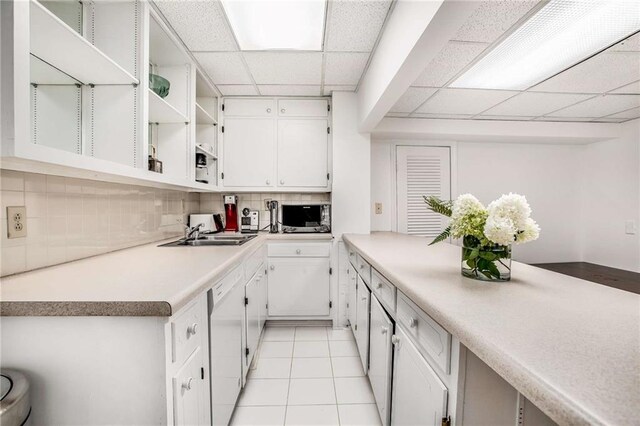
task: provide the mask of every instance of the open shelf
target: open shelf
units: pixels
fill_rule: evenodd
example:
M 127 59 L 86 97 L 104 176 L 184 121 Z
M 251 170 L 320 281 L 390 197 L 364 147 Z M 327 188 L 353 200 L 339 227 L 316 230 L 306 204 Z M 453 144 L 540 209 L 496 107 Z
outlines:
M 203 153 L 214 160 L 217 160 L 217 156 L 211 151 L 207 150 L 200 146 L 201 145 L 196 144 L 196 151 L 199 152 Z
M 159 96 L 149 88 L 148 92 L 149 100 L 149 123 L 188 123 L 189 119 L 175 108 Z
M 30 25 L 31 29 L 30 49 L 32 54 L 81 82 L 85 84 L 137 84 L 138 80 L 128 72 L 38 2 L 33 0 L 30 3 Z
M 196 105 L 196 124 L 211 125 L 217 125 L 217 121 L 203 108 L 196 102 L 195 107 Z

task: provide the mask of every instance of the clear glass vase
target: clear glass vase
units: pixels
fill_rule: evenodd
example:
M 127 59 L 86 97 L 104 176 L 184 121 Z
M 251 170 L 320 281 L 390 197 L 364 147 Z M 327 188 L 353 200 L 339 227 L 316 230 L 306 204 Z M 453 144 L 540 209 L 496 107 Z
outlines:
M 462 253 L 461 272 L 463 276 L 477 280 L 490 281 L 509 281 L 511 277 L 511 246 L 497 246 L 476 246 L 472 247 L 462 246 Z

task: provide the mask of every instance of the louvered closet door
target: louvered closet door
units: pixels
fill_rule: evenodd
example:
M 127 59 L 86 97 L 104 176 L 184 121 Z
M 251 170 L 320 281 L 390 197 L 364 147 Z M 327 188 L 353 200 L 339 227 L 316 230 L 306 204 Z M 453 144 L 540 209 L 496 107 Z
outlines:
M 435 196 L 448 200 L 451 196 L 450 163 L 450 149 L 446 147 L 402 146 L 397 146 L 396 150 L 397 174 L 397 226 L 398 232 L 434 238 L 446 227 L 446 222 L 443 217 L 427 209 L 423 196 Z

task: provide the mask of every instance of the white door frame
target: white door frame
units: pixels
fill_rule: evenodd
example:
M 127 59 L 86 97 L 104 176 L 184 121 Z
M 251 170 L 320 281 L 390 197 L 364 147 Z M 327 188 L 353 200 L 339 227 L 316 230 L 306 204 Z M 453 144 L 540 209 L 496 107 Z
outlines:
M 450 169 L 451 197 L 452 199 L 458 195 L 457 182 L 457 141 L 406 140 L 388 140 L 391 147 L 390 151 L 391 173 L 391 183 L 390 187 L 391 193 L 391 204 L 390 208 L 391 218 L 391 230 L 398 233 L 397 202 L 397 159 L 396 152 L 398 146 L 414 146 L 437 147 L 445 147 L 450 149 Z

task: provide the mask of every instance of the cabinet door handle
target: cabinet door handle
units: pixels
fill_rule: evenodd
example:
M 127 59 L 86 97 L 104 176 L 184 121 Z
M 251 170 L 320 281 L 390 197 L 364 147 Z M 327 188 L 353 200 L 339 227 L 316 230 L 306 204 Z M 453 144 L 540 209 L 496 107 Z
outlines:
M 267 113 L 271 113 L 271 108 L 267 108 L 266 111 Z
M 364 269 L 364 265 L 362 264 L 360 265 L 359 266 L 360 269 Z
M 396 335 L 392 335 L 391 340 L 391 341 L 393 345 L 398 345 L 400 342 L 400 338 Z
M 186 381 L 183 382 L 182 386 L 186 391 L 191 390 L 192 387 L 193 377 L 189 377 Z
M 273 266 L 272 264 L 269 269 L 272 270 L 276 269 L 275 268 L 274 264 Z
M 267 186 L 268 185 L 270 185 L 270 181 L 268 178 L 266 181 Z
M 381 333 L 383 334 L 387 334 L 388 332 L 388 327 L 382 326 L 381 329 Z
M 237 383 L 238 388 L 241 387 L 241 378 L 238 378 Z
M 282 179 L 280 181 L 281 186 L 282 185 L 283 185 L 285 181 Z
M 409 322 L 409 327 L 411 328 L 415 328 L 417 325 L 417 319 L 413 318 L 411 318 Z
M 382 286 L 382 282 L 381 284 L 380 282 L 376 284 L 376 289 L 380 289 Z
M 296 249 L 296 254 L 301 254 L 301 249 Z
M 366 295 L 365 297 L 362 297 L 361 299 L 362 301 L 366 301 L 367 299 Z
M 279 111 L 282 113 L 285 113 L 286 109 L 285 111 L 285 108 L 283 108 Z
M 187 335 L 190 336 L 190 335 L 194 335 L 197 333 L 197 329 L 198 325 L 197 323 L 193 323 L 192 325 L 188 327 L 187 331 Z

